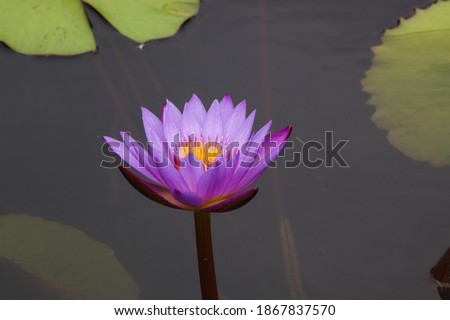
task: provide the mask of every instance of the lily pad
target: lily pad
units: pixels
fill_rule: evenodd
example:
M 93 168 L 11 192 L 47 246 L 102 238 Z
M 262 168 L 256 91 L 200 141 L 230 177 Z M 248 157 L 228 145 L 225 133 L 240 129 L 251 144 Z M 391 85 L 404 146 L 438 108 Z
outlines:
M 96 50 L 95 40 L 82 4 L 80 0 L 8 0 L 6 1 L 0 1 L 0 40 L 6 43 L 9 47 L 18 52 L 25 54 L 48 55 L 48 54 L 61 55 L 73 55 Z
M 183 23 L 198 12 L 199 0 L 183 0 L 179 1 L 163 0 L 26 0 L 15 1 L 0 1 L 0 41 L 4 42 L 15 51 L 31 55 L 74 55 L 96 50 L 96 44 L 82 2 L 86 2 L 96 10 L 123 35 L 141 44 L 150 40 L 164 38 L 174 35 Z
M 0 287 L 0 300 L 33 300 L 37 299 L 41 300 L 72 299 L 76 298 L 63 290 L 56 287 L 54 283 L 42 280 L 39 276 L 27 272 L 19 265 L 1 257 L 0 258 L 0 283 L 3 283 Z
M 183 23 L 198 12 L 199 4 L 199 0 L 170 1 L 166 0 L 129 0 L 125 1 L 121 0 L 83 0 L 94 8 L 122 34 L 131 39 L 139 43 L 143 43 L 153 39 L 159 39 L 168 37 L 174 35 Z
M 440 1 L 426 9 L 417 9 L 414 15 L 407 19 L 400 19 L 399 25 L 395 29 L 386 30 L 382 38 L 382 44 L 371 49 L 375 54 L 371 69 L 366 72 L 366 76 L 362 82 L 364 90 L 372 95 L 367 104 L 375 106 L 376 110 L 372 117 L 372 121 L 376 123 L 379 128 L 388 131 L 387 137 L 390 143 L 406 155 L 417 161 L 428 161 L 434 166 L 450 166 L 450 1 Z
M 51 283 L 54 287 L 70 296 L 82 299 L 138 299 L 138 288 L 132 277 L 117 260 L 113 251 L 104 244 L 89 238 L 82 232 L 72 227 L 26 215 L 12 215 L 0 216 L 0 257 L 8 260 L 13 263 L 20 265 L 24 271 L 34 275 L 47 283 Z

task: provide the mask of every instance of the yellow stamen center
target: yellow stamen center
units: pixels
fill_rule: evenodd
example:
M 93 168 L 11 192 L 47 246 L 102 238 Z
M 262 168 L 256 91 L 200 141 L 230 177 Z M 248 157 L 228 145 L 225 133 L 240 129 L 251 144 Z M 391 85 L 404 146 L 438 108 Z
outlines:
M 191 152 L 204 166 L 206 171 L 210 165 L 214 163 L 215 159 L 222 154 L 221 146 L 217 143 L 213 143 L 209 142 L 205 144 L 202 142 L 184 142 L 179 148 L 179 154 L 180 158 L 184 158 Z

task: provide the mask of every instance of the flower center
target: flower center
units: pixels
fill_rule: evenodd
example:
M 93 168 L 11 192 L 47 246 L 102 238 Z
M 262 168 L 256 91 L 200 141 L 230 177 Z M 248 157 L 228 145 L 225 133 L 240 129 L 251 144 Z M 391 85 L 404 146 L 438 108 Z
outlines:
M 205 171 L 212 165 L 217 157 L 222 155 L 222 149 L 221 145 L 217 142 L 211 142 L 205 143 L 196 141 L 198 142 L 183 142 L 179 148 L 179 152 L 178 153 L 180 158 L 184 158 L 191 152 L 204 166 Z

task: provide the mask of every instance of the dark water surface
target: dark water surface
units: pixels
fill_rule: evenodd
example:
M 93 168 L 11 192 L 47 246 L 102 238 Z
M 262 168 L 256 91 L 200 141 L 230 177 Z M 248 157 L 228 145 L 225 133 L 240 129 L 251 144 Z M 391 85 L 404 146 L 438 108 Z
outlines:
M 409 16 L 413 7 L 429 5 L 432 1 L 416 0 L 285 0 L 281 1 L 203 0 L 198 16 L 187 23 L 177 35 L 167 40 L 152 42 L 142 51 L 110 27 L 93 11 L 88 11 L 99 47 L 99 53 L 67 58 L 45 58 L 20 55 L 0 46 L 1 89 L 0 126 L 1 173 L 0 214 L 25 213 L 70 225 L 112 248 L 120 261 L 137 281 L 142 299 L 193 299 L 200 298 L 192 214 L 160 206 L 146 199 L 129 186 L 117 170 L 100 169 L 102 134 L 117 137 L 119 130 L 131 131 L 136 138 L 144 138 L 139 106 L 145 105 L 158 114 L 166 97 L 181 107 L 194 91 L 207 104 L 229 92 L 236 102 L 246 98 L 250 107 L 258 109 L 256 125 L 260 126 L 272 118 L 276 130 L 290 123 L 294 128 L 291 139 L 324 141 L 324 131 L 333 130 L 336 139 L 350 139 L 342 154 L 351 168 L 299 168 L 269 170 L 256 184 L 261 191 L 250 204 L 232 213 L 213 215 L 213 229 L 218 283 L 222 299 L 283 299 L 303 297 L 314 299 L 437 299 L 438 295 L 428 272 L 450 243 L 450 168 L 437 168 L 407 158 L 388 143 L 384 133 L 368 120 L 374 109 L 364 104 L 369 96 L 361 91 L 360 80 L 370 66 L 372 55 L 370 47 L 378 44 L 383 28 L 395 26 L 398 16 Z M 2 298 L 17 285 L 17 277 L 2 276 Z M 12 298 L 29 298 L 26 290 Z M 301 144 L 297 141 L 294 145 L 299 152 Z

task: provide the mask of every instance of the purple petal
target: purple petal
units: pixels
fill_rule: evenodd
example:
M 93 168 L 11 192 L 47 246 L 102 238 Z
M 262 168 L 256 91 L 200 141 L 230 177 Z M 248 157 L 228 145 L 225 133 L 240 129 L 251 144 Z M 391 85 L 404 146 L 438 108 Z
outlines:
M 170 190 L 173 192 L 173 190 L 178 190 L 183 192 L 189 190 L 189 188 L 184 178 L 170 162 L 168 165 L 164 165 L 159 167 L 158 170 L 163 181 L 165 186 Z
M 200 178 L 205 172 L 203 165 L 194 155 L 191 151 L 188 154 L 180 164 L 179 172 L 184 178 L 188 186 L 189 190 L 194 191 L 196 190 L 198 182 Z
M 202 125 L 206 115 L 206 111 L 202 103 L 198 97 L 194 94 L 189 102 L 185 104 L 184 109 L 182 116 L 182 130 L 183 136 L 186 140 L 190 135 L 194 135 L 198 139 L 200 138 L 202 131 Z
M 255 109 L 244 121 L 240 129 L 241 130 L 236 131 L 236 133 L 233 133 L 234 139 L 233 137 L 231 141 L 236 141 L 240 144 L 238 145 L 241 146 L 246 142 L 248 141 L 251 133 L 256 113 Z
M 183 177 L 176 169 L 171 161 L 167 157 L 167 155 L 163 155 L 163 159 L 156 159 L 159 160 L 163 160 L 159 163 L 155 163 L 153 157 L 148 154 L 142 147 L 141 144 L 136 141 L 130 136 L 127 133 L 121 132 L 123 138 L 126 146 L 130 151 L 139 161 L 141 167 L 145 167 L 145 170 L 155 178 L 155 180 L 170 190 L 178 189 L 184 191 L 189 189 Z
M 264 139 L 269 131 L 272 123 L 272 120 L 271 120 L 259 130 L 252 136 L 251 141 L 257 142 L 258 144 L 263 142 L 264 140 Z
M 159 118 L 158 118 L 151 112 L 145 108 L 141 106 L 142 113 L 142 117 L 144 125 L 144 129 L 146 134 L 147 142 L 155 149 L 162 152 L 163 146 L 162 142 L 165 140 L 165 135 L 163 125 Z
M 215 99 L 212 104 L 205 117 L 203 125 L 203 136 L 206 141 L 216 141 L 216 139 L 221 138 L 222 134 L 222 121 L 220 111 L 219 102 Z
M 254 134 L 252 136 L 248 142 L 244 142 L 240 147 L 240 153 L 236 156 L 235 163 L 235 167 L 232 172 L 233 176 L 226 179 L 230 182 L 225 186 L 224 194 L 232 192 L 237 188 L 237 184 L 241 181 L 242 178 L 253 165 L 255 159 L 263 141 L 271 127 L 272 121 L 270 121 Z
M 150 111 L 144 107 L 141 107 L 143 123 L 144 123 L 144 127 L 147 139 L 147 141 L 151 142 L 155 142 L 155 138 L 160 141 L 161 141 L 165 138 L 164 132 L 163 125 L 160 119 L 156 116 Z
M 237 209 L 243 206 L 252 200 L 258 191 L 258 189 L 251 189 L 238 194 L 219 202 L 212 205 L 207 206 L 201 209 L 201 211 L 208 212 L 225 212 Z
M 206 115 L 206 111 L 203 104 L 197 95 L 193 94 L 193 95 L 189 102 L 185 105 L 183 113 L 188 113 L 192 114 L 195 119 L 201 124 L 202 124 Z
M 246 118 L 246 103 L 247 102 L 243 101 L 237 105 L 230 116 L 229 116 L 224 124 L 224 128 L 223 133 L 224 137 L 228 137 L 230 138 L 235 136 L 237 132 L 239 132 L 242 128 L 242 126 Z M 233 142 L 233 140 L 232 140 L 228 142 Z
M 266 136 L 261 146 L 260 150 L 263 152 L 263 156 L 267 156 L 273 152 L 276 152 L 278 148 L 279 150 L 281 144 L 285 143 L 292 131 L 292 126 L 288 126 L 278 131 L 272 135 Z
M 148 110 L 142 107 L 142 116 L 144 125 L 144 129 L 146 134 L 147 140 L 147 146 L 152 157 L 155 161 L 160 162 L 164 159 L 164 151 L 167 155 L 167 149 L 168 147 L 166 143 L 162 142 L 166 140 L 162 122 L 152 113 Z
M 212 200 L 220 196 L 223 190 L 226 181 L 224 178 L 226 174 L 226 167 L 224 162 L 223 164 L 224 159 L 222 157 L 218 157 L 216 160 L 217 163 L 221 163 L 222 164 L 215 167 L 209 168 L 200 178 L 198 181 L 196 192 L 199 196 L 208 201 Z
M 202 131 L 202 122 L 199 122 L 193 113 L 189 112 L 186 111 L 186 107 L 185 106 L 185 110 L 182 116 L 182 137 L 187 140 L 192 135 L 198 140 L 201 135 Z
M 229 175 L 226 179 L 227 183 L 223 191 L 224 195 L 230 194 L 236 192 L 236 190 L 241 190 L 237 188 L 239 183 L 245 175 L 252 165 L 257 154 L 257 153 L 253 151 L 249 154 L 246 152 L 248 148 L 244 147 L 235 157 L 233 160 L 233 168 L 231 168 Z
M 133 139 L 128 133 L 124 132 L 120 132 L 121 135 L 124 142 L 126 151 L 134 156 L 138 160 L 140 168 L 144 168 L 148 173 L 150 175 L 154 177 L 152 180 L 158 182 L 159 184 L 163 184 L 160 174 L 153 162 L 153 159 L 144 148 L 142 144 Z
M 196 194 L 191 191 L 188 191 L 182 192 L 178 190 L 173 191 L 173 195 L 176 199 L 182 203 L 192 207 L 196 207 L 201 206 L 204 202 L 205 201 Z
M 172 208 L 183 209 L 187 209 L 186 206 L 175 199 L 170 192 L 170 191 L 164 188 L 147 182 L 124 167 L 120 166 L 119 168 L 121 172 L 127 180 L 135 189 L 148 198 L 154 201 L 164 205 Z
M 129 165 L 134 169 L 147 178 L 151 180 L 156 183 L 160 183 L 160 180 L 154 175 L 146 169 L 144 165 L 140 163 L 139 159 L 136 158 L 135 154 L 126 147 L 124 142 L 116 140 L 112 138 L 105 136 L 103 138 L 106 143 L 108 143 L 110 150 L 117 154 L 123 161 Z
M 250 168 L 240 182 L 237 188 L 240 189 L 244 189 L 258 179 L 271 162 L 275 160 L 283 149 L 284 148 L 286 139 L 288 138 L 292 130 L 292 126 L 288 126 L 271 136 L 267 136 L 261 146 L 259 154 L 258 161 L 254 163 L 254 166 Z M 274 143 L 274 147 L 270 145 Z
M 236 155 L 235 156 L 230 158 L 226 164 L 225 173 L 224 178 L 223 178 L 226 183 L 224 183 L 224 186 L 220 196 L 227 196 L 235 192 L 235 188 L 237 185 L 233 178 L 235 172 L 238 167 L 240 156 L 240 151 L 238 150 Z
M 182 118 L 182 114 L 174 104 L 167 100 L 166 105 L 163 110 L 163 124 L 165 136 L 165 141 L 169 143 L 169 147 L 172 147 L 172 142 L 174 142 L 177 135 L 180 140 L 181 129 L 182 127 L 181 122 Z
M 239 190 L 244 189 L 256 180 L 263 172 L 270 162 L 274 160 L 285 145 L 279 145 L 281 141 L 283 144 L 291 132 L 287 128 L 281 130 L 272 136 L 266 136 L 265 144 L 257 141 L 258 140 L 266 135 L 265 132 L 270 126 L 270 122 L 255 134 L 256 139 L 249 141 L 249 143 L 244 145 L 244 147 L 237 160 L 237 167 L 234 171 L 232 177 L 227 179 L 229 182 L 225 188 L 224 194 L 233 192 L 233 190 Z M 265 148 L 270 141 L 276 145 L 277 147 L 270 149 L 273 154 L 265 155 L 264 152 L 269 148 Z M 279 143 L 277 143 L 277 139 L 279 139 Z M 271 156 L 273 160 L 269 160 Z M 284 137 L 285 133 L 288 135 Z M 249 181 L 251 183 L 244 183 Z
M 225 123 L 226 121 L 232 113 L 234 108 L 234 106 L 230 95 L 226 94 L 220 102 L 220 106 L 222 122 Z

